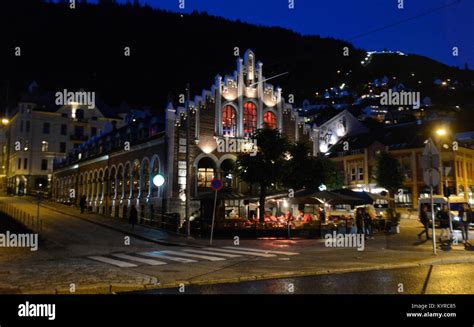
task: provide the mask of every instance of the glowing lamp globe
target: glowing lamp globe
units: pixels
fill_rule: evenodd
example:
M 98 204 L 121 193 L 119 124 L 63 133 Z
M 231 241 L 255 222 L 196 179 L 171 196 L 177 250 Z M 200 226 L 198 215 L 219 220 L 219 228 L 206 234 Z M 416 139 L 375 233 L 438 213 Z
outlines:
M 157 174 L 157 175 L 153 177 L 153 184 L 158 187 L 162 186 L 164 184 L 165 180 L 163 176 L 159 174 Z

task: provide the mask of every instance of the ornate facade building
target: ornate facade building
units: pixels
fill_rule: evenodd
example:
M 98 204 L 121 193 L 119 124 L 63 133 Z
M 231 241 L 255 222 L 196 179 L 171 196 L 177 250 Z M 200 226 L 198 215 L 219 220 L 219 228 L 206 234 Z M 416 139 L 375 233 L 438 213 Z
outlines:
M 226 197 L 220 200 L 218 210 L 218 219 L 248 216 L 249 211 L 256 210 L 248 200 L 251 188 L 231 173 L 240 149 L 254 144 L 251 136 L 256 130 L 265 126 L 276 129 L 287 135 L 290 141 L 304 140 L 310 142 L 314 155 L 324 152 L 341 138 L 353 132 L 360 132 L 363 127 L 348 111 L 343 111 L 318 123 L 305 124 L 305 118 L 300 114 L 301 110 L 286 101 L 282 89 L 267 83 L 263 73 L 263 64 L 256 61 L 254 53 L 248 49 L 243 58 L 237 58 L 237 68 L 232 75 L 216 76 L 214 85 L 193 98 L 189 98 L 184 105 L 175 107 L 170 102 L 165 111 L 164 121 L 159 121 L 158 117 L 149 117 L 108 133 L 86 147 L 70 154 L 69 158 L 56 167 L 54 175 L 55 200 L 78 202 L 79 196 L 86 195 L 88 205 L 92 211 L 115 217 L 127 217 L 131 205 L 135 205 L 143 221 L 161 219 L 162 214 L 179 213 L 182 222 L 185 217 L 185 196 L 189 188 L 192 212 L 200 211 L 202 216 L 211 217 L 211 180 L 217 177 L 223 181 Z M 159 173 L 166 180 L 162 186 L 156 187 L 152 180 Z M 231 146 L 219 147 L 222 142 Z

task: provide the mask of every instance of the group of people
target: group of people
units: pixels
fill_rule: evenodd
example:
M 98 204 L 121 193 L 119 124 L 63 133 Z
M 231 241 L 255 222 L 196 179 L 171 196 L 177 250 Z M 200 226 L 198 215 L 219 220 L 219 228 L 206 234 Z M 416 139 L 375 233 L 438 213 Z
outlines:
M 373 222 L 376 217 L 375 213 L 371 211 L 364 207 L 360 207 L 356 209 L 355 215 L 355 219 L 357 230 L 357 234 L 363 234 L 365 235 L 365 239 L 374 239 L 374 226 Z
M 439 237 L 440 243 L 443 243 L 452 241 L 450 218 L 450 211 L 448 205 L 444 204 L 442 208 L 437 214 L 441 231 Z M 472 220 L 472 211 L 468 204 L 465 203 L 459 211 L 458 215 L 461 221 L 462 241 L 464 243 L 468 243 L 469 239 L 469 226 Z M 422 205 L 419 218 L 424 227 L 423 231 L 418 234 L 418 238 L 421 239 L 422 234 L 426 234 L 426 239 L 428 240 L 432 238 L 429 235 L 429 226 L 430 220 L 428 216 L 428 212 L 429 208 L 428 205 Z

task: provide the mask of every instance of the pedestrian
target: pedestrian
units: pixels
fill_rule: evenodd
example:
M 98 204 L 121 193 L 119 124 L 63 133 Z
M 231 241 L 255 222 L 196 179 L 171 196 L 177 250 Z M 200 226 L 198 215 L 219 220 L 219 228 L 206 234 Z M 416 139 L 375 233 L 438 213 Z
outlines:
M 427 213 L 428 210 L 427 205 L 423 205 L 420 210 L 420 214 L 419 217 L 420 221 L 422 224 L 424 229 L 418 234 L 418 237 L 421 241 L 421 237 L 425 232 L 426 236 L 426 240 L 432 239 L 429 236 L 429 221 Z
M 325 224 L 326 222 L 326 215 L 325 210 L 324 208 L 320 208 L 320 218 L 321 224 Z
M 443 237 L 446 237 L 446 241 L 449 242 L 451 238 L 450 233 L 449 214 L 449 210 L 447 205 L 443 205 L 443 209 L 438 213 L 438 216 L 440 223 L 441 232 L 439 238 L 440 243 L 443 244 Z
M 138 213 L 135 207 L 135 205 L 131 205 L 130 212 L 130 214 L 129 221 L 132 226 L 132 229 L 134 229 L 134 227 L 138 220 Z
M 357 230 L 356 233 L 359 234 L 364 234 L 364 223 L 363 208 L 357 208 L 356 210 L 355 217 Z
M 462 235 L 463 239 L 463 243 L 465 244 L 469 242 L 469 226 L 472 220 L 472 211 L 468 204 L 464 203 L 462 209 L 459 213 L 459 216 L 461 220 L 462 225 L 461 226 Z
M 84 213 L 86 204 L 86 195 L 82 195 L 80 199 L 79 204 L 81 212 L 82 213 Z
M 373 239 L 373 229 L 372 218 L 369 212 L 363 208 L 364 225 L 365 229 L 366 239 Z

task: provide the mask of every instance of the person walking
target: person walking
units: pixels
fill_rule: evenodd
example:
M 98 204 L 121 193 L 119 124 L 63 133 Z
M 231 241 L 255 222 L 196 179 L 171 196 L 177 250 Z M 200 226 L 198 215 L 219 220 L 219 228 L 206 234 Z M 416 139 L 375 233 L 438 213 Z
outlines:
M 429 236 L 429 221 L 427 213 L 428 209 L 427 205 L 423 205 L 421 208 L 419 217 L 420 221 L 422 224 L 424 229 L 418 234 L 418 237 L 421 241 L 421 237 L 425 232 L 426 236 L 426 240 L 430 240 L 431 239 Z
M 82 195 L 80 199 L 79 204 L 81 212 L 82 213 L 84 213 L 86 204 L 86 195 Z
M 439 217 L 441 232 L 439 238 L 440 243 L 443 244 L 449 242 L 451 238 L 450 236 L 450 232 L 449 215 L 450 215 L 449 210 L 447 205 L 443 205 L 443 209 L 439 212 L 438 217 Z M 446 237 L 446 242 L 443 241 L 443 237 Z
M 134 229 L 134 227 L 138 220 L 138 213 L 135 207 L 135 205 L 131 205 L 130 212 L 130 214 L 129 221 L 132 226 L 132 229 Z
M 359 234 L 364 234 L 364 223 L 363 208 L 357 208 L 356 210 L 355 217 L 357 230 L 356 233 Z
M 461 227 L 463 242 L 465 244 L 469 242 L 469 226 L 472 220 L 472 211 L 468 204 L 464 203 L 463 206 L 462 210 L 458 213 L 462 223 Z
M 365 207 L 363 213 L 364 221 L 364 225 L 365 229 L 366 239 L 373 239 L 373 229 L 372 218 L 370 214 L 366 208 Z

